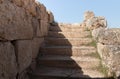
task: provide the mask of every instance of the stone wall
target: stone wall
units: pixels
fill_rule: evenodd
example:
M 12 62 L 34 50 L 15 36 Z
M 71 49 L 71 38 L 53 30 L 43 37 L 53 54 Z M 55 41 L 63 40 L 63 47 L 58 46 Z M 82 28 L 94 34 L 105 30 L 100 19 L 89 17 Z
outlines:
M 27 76 L 27 72 L 31 67 L 31 70 L 34 69 L 36 61 L 36 58 L 39 52 L 40 47 L 42 46 L 44 41 L 44 37 L 47 36 L 48 30 L 48 26 L 49 28 L 50 24 L 55 24 L 53 14 L 49 11 L 47 11 L 45 6 L 42 4 L 34 0 L 0 0 L 0 79 L 29 79 L 28 74 Z M 94 13 L 90 11 L 89 11 L 85 13 L 84 21 L 80 25 L 78 24 L 80 27 L 84 27 L 91 30 L 93 38 L 96 40 L 97 44 L 98 52 L 100 55 L 102 59 L 102 64 L 103 62 L 104 66 L 108 67 L 109 73 L 110 75 L 114 73 L 115 76 L 120 76 L 120 59 L 119 61 L 120 55 L 120 29 L 107 29 L 107 22 L 105 18 L 103 17 L 96 17 Z
M 106 17 L 100 16 L 95 16 L 95 15 L 92 11 L 88 11 L 84 13 L 84 20 L 82 24 L 82 26 L 87 28 L 91 30 L 101 27 L 106 28 L 107 26 L 107 22 L 105 18 Z
M 51 22 L 52 23 L 54 21 L 54 17 L 52 13 L 47 11 L 45 6 L 34 0 L 0 0 L 0 79 L 28 79 L 27 72 L 27 70 L 30 65 L 34 66 L 36 64 L 31 64 L 34 63 L 38 53 L 39 53 L 39 49 L 44 41 L 44 37 L 46 36 L 48 32 L 48 28 Z M 32 66 L 31 68 L 33 68 Z
M 95 36 L 97 37 L 97 42 L 98 44 L 97 45 L 99 54 L 100 54 L 102 60 L 104 65 L 108 68 L 108 74 L 111 75 L 115 76 L 116 77 L 120 76 L 120 59 L 119 61 L 120 55 L 120 29 L 114 29 L 110 28 L 112 29 L 101 29 L 101 32 L 97 35 L 99 36 Z
M 104 68 L 109 68 L 107 69 L 108 71 L 108 76 L 110 76 L 119 77 L 120 75 L 120 58 L 119 60 L 120 56 L 120 28 L 105 28 L 107 27 L 107 23 L 104 17 L 96 17 L 93 12 L 89 11 L 85 13 L 85 19 L 83 23 L 83 25 L 87 26 L 85 27 L 92 31 L 92 35 L 94 39 L 97 43 L 97 46 L 98 52 L 101 58 L 102 62 L 102 64 L 106 67 Z

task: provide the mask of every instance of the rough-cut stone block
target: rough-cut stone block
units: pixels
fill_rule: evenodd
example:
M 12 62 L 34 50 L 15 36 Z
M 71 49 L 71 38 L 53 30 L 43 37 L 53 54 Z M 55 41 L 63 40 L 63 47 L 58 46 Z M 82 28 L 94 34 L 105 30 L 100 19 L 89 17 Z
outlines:
M 46 36 L 48 33 L 48 23 L 46 21 L 42 20 L 40 20 L 40 28 L 41 36 Z
M 32 18 L 32 24 L 34 33 L 34 37 L 41 37 L 42 36 L 40 28 L 40 22 L 39 24 L 40 21 L 38 19 L 34 18 Z
M 87 20 L 94 17 L 95 15 L 92 11 L 88 11 L 84 13 L 84 20 Z
M 17 57 L 19 68 L 19 73 L 23 72 L 26 68 L 28 68 L 31 63 L 32 59 L 32 42 L 31 44 L 32 40 L 19 40 L 15 42 L 16 49 Z
M 97 48 L 98 46 L 98 51 L 102 59 L 103 64 L 109 68 L 109 74 L 115 73 L 116 76 L 120 76 L 120 45 L 105 45 L 98 43 Z
M 15 54 L 14 47 L 10 42 L 0 42 L 0 79 L 17 79 L 15 78 L 17 74 L 18 69 L 17 71 L 17 65 L 16 58 Z
M 28 74 L 27 71 L 28 70 L 24 70 L 20 75 L 19 73 L 18 79 L 30 79 Z
M 41 12 L 40 5 L 41 7 L 40 2 L 36 1 L 36 6 L 37 4 L 36 9 L 36 11 L 37 15 L 36 15 L 38 19 L 41 19 Z
M 106 45 L 120 45 L 120 29 L 116 28 L 117 29 L 108 29 L 104 30 L 101 32 L 100 33 L 98 37 L 98 41 L 101 43 L 105 44 Z
M 32 58 L 35 59 L 38 55 L 40 48 L 41 47 L 43 42 L 44 42 L 44 38 L 34 38 L 32 41 Z
M 54 17 L 52 13 L 53 12 L 48 11 L 48 19 L 49 23 L 53 23 L 54 21 Z
M 95 17 L 91 18 L 87 20 L 86 21 L 86 27 L 90 29 L 95 29 L 101 27 L 106 28 L 107 26 L 107 22 L 104 17 Z
M 105 28 L 99 27 L 101 28 L 99 28 L 92 30 L 92 37 L 93 37 L 95 41 L 99 41 L 98 40 L 100 33 L 104 32 Z
M 0 4 L 3 3 L 4 0 L 0 0 Z
M 18 6 L 22 6 L 23 5 L 21 0 L 10 0 Z
M 23 7 L 31 14 L 33 15 L 31 16 L 36 16 L 37 12 L 36 14 L 36 5 L 35 0 L 21 0 Z
M 5 0 L 1 5 L 0 3 L 0 40 L 9 40 L 24 39 L 31 39 L 33 36 L 33 30 L 31 22 L 31 15 L 30 17 L 29 13 L 25 12 L 25 9 L 18 7 L 14 4 L 9 2 L 9 0 Z
M 47 22 L 48 22 L 48 12 L 46 11 L 46 7 L 42 4 L 40 4 L 41 16 L 41 20 L 43 20 Z

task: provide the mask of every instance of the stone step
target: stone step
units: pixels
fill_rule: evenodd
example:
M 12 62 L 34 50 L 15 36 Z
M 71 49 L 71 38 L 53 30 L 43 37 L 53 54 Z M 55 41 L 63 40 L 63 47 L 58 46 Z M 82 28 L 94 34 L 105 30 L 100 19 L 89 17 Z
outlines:
M 40 52 L 41 54 L 46 55 L 46 54 L 49 55 L 62 55 L 73 56 L 71 55 L 76 56 L 81 56 L 94 53 L 96 52 L 96 48 L 91 46 L 81 46 L 77 47 L 73 46 L 74 47 L 68 46 L 48 46 L 50 47 L 45 47 L 41 48 Z
M 90 38 L 53 38 L 50 37 L 45 39 L 46 40 L 46 44 L 50 46 L 77 46 L 86 45 L 90 44 L 93 40 Z
M 80 57 L 70 56 L 57 56 L 53 55 L 55 56 L 48 55 L 50 56 L 46 55 L 48 56 L 43 56 L 39 57 L 39 58 L 38 62 L 40 66 L 45 66 L 54 67 L 58 67 L 73 68 L 86 68 L 84 69 L 88 68 L 86 69 L 91 68 L 98 67 L 100 64 L 100 62 L 98 58 L 88 56 L 84 57 Z
M 91 37 L 91 33 L 89 31 L 83 32 L 55 32 L 49 31 L 48 36 L 49 37 L 63 38 L 78 38 Z
M 90 78 L 94 79 L 92 78 L 97 79 L 104 79 L 105 76 L 103 76 L 105 75 L 100 72 L 96 70 L 98 69 L 90 70 L 92 69 L 88 70 L 89 69 L 85 70 L 87 69 L 76 68 L 78 69 L 74 68 L 76 69 L 66 68 L 60 68 L 46 67 L 41 67 L 37 69 L 36 70 L 32 75 L 33 79 L 92 79 Z M 107 79 L 106 77 L 105 79 Z
M 49 29 L 51 31 L 62 32 L 60 31 L 65 32 L 80 32 L 87 31 L 87 29 L 80 27 L 70 27 L 58 26 L 50 26 Z

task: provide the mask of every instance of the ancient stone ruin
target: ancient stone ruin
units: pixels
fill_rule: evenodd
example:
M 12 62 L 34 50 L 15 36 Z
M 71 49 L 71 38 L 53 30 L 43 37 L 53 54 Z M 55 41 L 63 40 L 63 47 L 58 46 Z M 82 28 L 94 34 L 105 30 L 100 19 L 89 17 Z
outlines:
M 0 0 L 0 79 L 92 79 L 106 79 L 117 78 L 119 79 L 120 73 L 120 59 L 119 61 L 120 55 L 120 28 L 107 28 L 107 22 L 105 18 L 100 16 L 98 17 L 91 11 L 86 11 L 84 17 L 84 21 L 81 23 L 76 24 L 72 24 L 58 23 L 54 21 L 54 16 L 51 12 L 46 10 L 46 7 L 42 4 L 34 0 Z

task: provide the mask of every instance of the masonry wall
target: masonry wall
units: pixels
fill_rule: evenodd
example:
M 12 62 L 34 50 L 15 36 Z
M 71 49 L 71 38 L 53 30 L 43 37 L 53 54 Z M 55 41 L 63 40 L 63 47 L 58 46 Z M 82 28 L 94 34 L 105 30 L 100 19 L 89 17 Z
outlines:
M 120 77 L 120 28 L 107 28 L 107 22 L 104 17 L 96 17 L 93 12 L 89 11 L 87 13 L 86 11 L 84 18 L 85 16 L 85 19 L 83 23 L 82 24 L 91 31 L 93 38 L 96 41 L 97 45 L 97 49 L 102 61 L 103 66 L 107 69 L 108 75 L 109 76 Z
M 82 22 L 83 27 L 87 28 L 89 31 L 90 29 L 94 40 L 96 41 L 97 45 L 97 49 L 102 61 L 102 63 L 108 71 L 108 76 L 113 76 L 117 78 L 118 77 L 120 77 L 120 28 L 107 28 L 107 22 L 105 18 L 100 16 L 98 17 L 96 17 L 94 13 L 90 11 L 86 11 L 88 12 L 85 12 L 84 19 L 83 24 Z
M 45 6 L 42 4 L 34 0 L 0 0 L 0 79 L 29 79 L 27 75 L 27 70 L 30 65 L 32 66 L 31 69 L 34 68 L 35 62 L 35 60 L 39 52 L 39 50 L 41 46 L 44 41 L 44 38 L 47 34 L 49 25 L 54 21 L 54 17 L 52 13 L 47 11 Z
M 98 53 L 100 54 L 102 61 L 103 65 L 108 68 L 108 75 L 111 75 L 115 77 L 119 77 L 120 75 L 120 30 L 119 28 L 115 28 L 107 29 L 97 28 L 99 29 L 95 29 L 93 32 L 93 36 L 95 33 L 95 32 L 99 32 L 98 33 L 97 37 L 96 35 L 97 39 L 96 37 L 97 43 Z
M 38 55 L 40 47 L 43 45 L 44 39 L 46 36 L 47 35 L 49 26 L 54 22 L 54 17 L 52 13 L 46 10 L 46 7 L 42 4 L 34 0 L 0 0 L 0 79 L 29 79 L 27 72 L 31 67 L 31 70 L 34 69 L 36 61 L 36 58 Z M 89 11 L 85 13 L 84 21 L 82 22 L 80 26 L 91 30 L 92 32 L 93 37 L 96 41 L 97 43 L 98 51 L 102 59 L 103 64 L 108 68 L 110 75 L 114 73 L 116 77 L 120 75 L 120 59 L 119 61 L 120 55 L 120 29 L 106 29 L 107 25 L 106 19 L 103 17 L 96 17 L 93 12 L 92 12 Z

